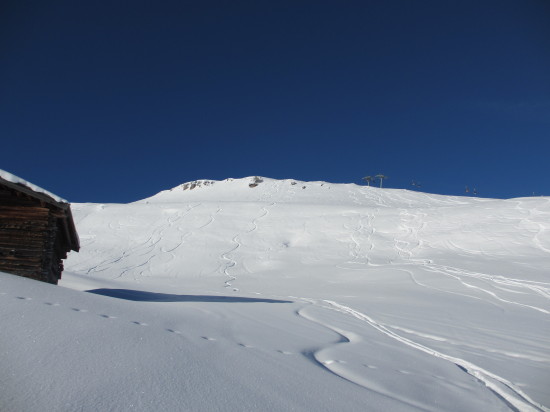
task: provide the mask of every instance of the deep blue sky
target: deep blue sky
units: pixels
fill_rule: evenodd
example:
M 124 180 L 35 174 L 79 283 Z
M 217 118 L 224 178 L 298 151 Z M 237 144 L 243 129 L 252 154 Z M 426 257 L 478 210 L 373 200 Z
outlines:
M 379 173 L 388 174 L 387 187 L 410 188 L 412 179 L 422 182 L 422 191 L 445 194 L 464 194 L 464 186 L 476 187 L 480 196 L 505 198 L 535 194 L 550 195 L 550 1 L 542 0 L 212 1 L 13 1 L 2 2 L 0 18 L 0 167 L 74 202 L 131 202 L 191 180 L 250 176 L 361 183 L 362 176 Z

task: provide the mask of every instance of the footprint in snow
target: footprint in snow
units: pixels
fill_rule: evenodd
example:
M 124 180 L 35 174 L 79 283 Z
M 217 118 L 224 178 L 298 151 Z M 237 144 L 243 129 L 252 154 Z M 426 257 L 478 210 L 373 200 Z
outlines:
M 27 297 L 18 296 L 17 299 L 24 300 L 32 300 L 32 298 L 28 297 Z
M 85 309 L 76 308 L 72 308 L 73 311 L 80 312 L 87 312 L 87 310 Z
M 114 319 L 117 317 L 109 315 L 105 314 L 101 314 L 98 316 L 108 319 Z
M 148 324 L 142 322 L 136 321 L 132 321 L 131 323 L 142 326 L 148 326 Z
M 285 355 L 293 355 L 294 353 L 292 352 L 281 350 L 276 351 L 278 352 Z
M 181 332 L 177 330 L 171 329 L 166 329 L 166 331 L 176 334 L 181 334 Z
M 210 341 L 215 341 L 216 339 L 214 338 L 203 336 L 202 335 L 202 339 Z
M 376 369 L 379 367 L 372 365 L 366 364 L 362 365 L 370 369 Z
M 45 305 L 52 306 L 60 306 L 60 304 L 56 302 L 44 302 Z
M 253 346 L 242 343 L 239 343 L 239 346 L 246 348 L 253 348 Z

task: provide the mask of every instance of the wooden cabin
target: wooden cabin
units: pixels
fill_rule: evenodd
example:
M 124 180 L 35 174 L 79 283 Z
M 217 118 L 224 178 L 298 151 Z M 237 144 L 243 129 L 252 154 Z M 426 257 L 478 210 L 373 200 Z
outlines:
M 0 219 L 0 271 L 51 283 L 57 284 L 63 270 L 63 259 L 66 259 L 69 251 L 78 251 L 80 246 L 69 203 L 46 191 L 4 171 L 0 171 Z

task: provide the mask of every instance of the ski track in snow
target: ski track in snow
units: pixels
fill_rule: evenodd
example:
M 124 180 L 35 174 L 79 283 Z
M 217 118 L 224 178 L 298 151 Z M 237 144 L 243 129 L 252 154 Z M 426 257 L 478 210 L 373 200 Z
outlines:
M 196 232 L 201 230 L 211 225 L 215 220 L 215 215 L 219 213 L 223 209 L 219 208 L 215 212 L 210 214 L 208 221 L 194 230 L 190 231 L 182 231 L 181 227 L 177 227 L 177 230 L 183 234 L 180 237 L 179 242 L 174 246 L 169 249 L 164 250 L 163 251 L 161 247 L 161 252 L 166 253 L 171 253 L 171 260 L 175 259 L 176 255 L 174 251 L 184 244 L 188 238 L 194 236 Z M 183 215 L 176 220 L 178 220 L 182 217 L 186 216 L 190 210 L 189 210 Z M 174 276 L 177 278 L 177 274 Z
M 402 231 L 402 235 L 394 236 L 394 248 L 400 260 L 399 265 L 408 265 L 421 266 L 427 271 L 453 278 L 462 284 L 466 290 L 473 290 L 482 293 L 499 302 L 520 306 L 546 314 L 550 314 L 549 310 L 500 296 L 496 291 L 490 290 L 491 288 L 510 293 L 535 293 L 550 300 L 550 283 L 537 282 L 510 278 L 499 275 L 494 275 L 470 271 L 446 265 L 436 264 L 432 260 L 413 258 L 415 251 L 423 246 L 420 234 L 426 226 L 425 217 L 427 213 L 420 211 L 414 213 L 409 209 L 400 209 L 399 213 Z M 351 241 L 350 250 L 351 260 L 335 266 L 340 269 L 353 270 L 368 270 L 365 266 L 381 266 L 373 262 L 369 254 L 375 247 L 372 237 L 375 233 L 374 222 L 379 210 L 375 213 L 366 215 L 358 212 L 356 226 L 352 228 L 344 225 L 344 229 L 351 231 L 350 236 Z M 415 284 L 445 293 L 462 296 L 474 299 L 482 299 L 467 293 L 460 293 L 430 286 L 420 281 L 409 269 L 398 269 L 407 272 Z M 458 246 L 451 241 L 446 240 L 451 249 L 457 250 L 472 255 L 484 255 L 484 251 L 472 250 Z M 546 251 L 537 237 L 545 229 L 542 224 L 528 220 L 540 227 L 537 233 L 533 238 L 533 242 L 541 249 Z M 354 203 L 361 204 L 354 191 L 350 191 L 349 196 Z M 489 286 L 483 287 L 466 280 L 473 279 Z M 462 204 L 458 201 L 449 201 L 449 205 Z M 366 191 L 361 192 L 368 198 L 371 194 Z M 383 201 L 378 197 L 377 204 L 384 205 Z M 368 224 L 363 222 L 366 217 Z M 508 286 L 507 290 L 501 286 Z M 401 203 L 405 200 L 400 197 Z M 365 228 L 369 228 L 366 234 Z M 429 195 L 424 195 L 430 199 Z M 364 243 L 367 247 L 363 248 Z
M 238 239 L 239 235 L 235 235 L 232 240 L 235 244 L 235 246 L 229 250 L 221 254 L 220 258 L 228 262 L 223 268 L 223 272 L 227 279 L 224 283 L 225 283 L 225 287 L 229 288 L 232 287 L 232 281 L 236 280 L 236 276 L 230 274 L 229 269 L 234 267 L 237 265 L 237 261 L 231 257 L 229 255 L 236 250 L 242 246 Z M 237 288 L 233 288 L 234 292 L 239 290 Z
M 519 289 L 526 289 L 530 292 L 534 292 L 539 295 L 550 300 L 550 284 L 539 282 L 509 278 L 499 275 L 493 275 L 477 272 L 470 271 L 446 265 L 437 264 L 430 260 L 413 258 L 414 250 L 423 246 L 418 233 L 425 228 L 425 221 L 422 224 L 414 226 L 404 225 L 407 232 L 407 236 L 413 240 L 411 241 L 396 238 L 395 242 L 395 246 L 399 253 L 405 260 L 405 264 L 419 265 L 431 272 L 440 274 L 451 277 L 457 280 L 468 289 L 474 289 L 489 295 L 496 300 L 506 303 L 522 306 L 531 309 L 547 314 L 550 314 L 547 310 L 531 305 L 529 305 L 500 297 L 497 293 L 482 287 L 467 282 L 463 278 L 472 278 L 493 286 L 505 285 Z M 482 252 L 465 249 L 454 246 L 454 249 L 465 251 L 471 254 L 484 254 Z M 419 282 L 415 277 L 411 271 L 407 271 L 415 283 L 422 286 L 428 286 Z M 417 214 L 410 221 L 417 222 L 422 220 Z M 405 210 L 401 211 L 402 216 L 414 216 Z M 518 291 L 508 290 L 508 292 L 515 293 Z M 444 290 L 437 288 L 432 288 L 444 292 Z M 470 295 L 460 294 L 464 296 L 475 297 Z M 446 293 L 459 294 L 455 292 L 448 292 Z M 411 243 L 415 244 L 411 249 Z M 447 241 L 452 245 L 452 241 Z
M 428 259 L 413 259 L 414 251 L 422 247 L 422 241 L 419 235 L 426 225 L 424 212 L 412 213 L 406 209 L 401 209 L 400 214 L 404 235 L 394 237 L 394 247 L 398 255 L 403 259 L 402 264 L 420 265 L 430 272 L 437 273 L 457 279 L 466 289 L 473 289 L 486 294 L 498 301 L 505 303 L 522 306 L 546 314 L 550 314 L 549 310 L 504 298 L 490 290 L 467 282 L 462 278 L 472 278 L 497 288 L 502 285 L 535 293 L 550 300 L 550 283 L 536 282 L 532 281 L 508 278 L 500 275 L 493 275 L 470 271 L 446 265 L 437 264 Z M 429 286 L 420 282 L 411 271 L 406 270 L 416 284 L 443 292 L 479 299 L 471 295 L 447 291 Z M 359 243 L 355 235 L 360 235 L 363 227 L 361 220 L 358 227 L 352 235 L 352 241 L 356 245 L 354 249 L 358 250 Z M 483 252 L 461 248 L 448 241 L 452 248 L 472 254 L 483 254 Z M 368 242 L 373 244 L 370 238 L 374 232 L 374 227 L 369 235 Z M 504 290 L 511 293 L 522 293 L 516 290 Z M 354 253 L 354 264 L 358 257 L 356 252 Z M 370 261 L 367 256 L 368 265 L 374 266 Z M 373 227 L 374 215 L 370 223 Z M 537 243 L 536 234 L 533 241 Z M 350 269 L 340 265 L 339 268 Z M 543 230 L 539 230 L 538 235 Z
M 550 409 L 536 402 L 511 382 L 466 360 L 445 354 L 398 334 L 391 329 L 401 330 L 400 328 L 384 325 L 365 314 L 344 305 L 331 300 L 323 300 L 319 302 L 313 299 L 305 298 L 297 298 L 304 302 L 351 316 L 364 322 L 376 330 L 393 339 L 405 345 L 434 357 L 453 363 L 463 371 L 481 382 L 498 397 L 513 409 L 521 412 L 540 411 L 550 411 Z M 320 350 L 312 354 L 314 360 L 322 367 L 339 376 L 360 386 L 364 386 L 361 382 L 342 373 L 341 366 L 336 370 L 330 367 L 334 362 L 319 360 L 317 354 Z M 349 337 L 343 332 L 337 328 L 319 321 L 307 315 L 302 311 L 298 311 L 298 315 L 334 331 L 343 337 L 337 344 L 352 342 L 353 337 Z M 421 337 L 438 340 L 437 337 L 425 335 Z M 542 360 L 536 359 L 538 361 L 549 361 L 546 359 Z
M 550 311 L 535 305 L 524 303 L 531 295 L 550 300 L 550 283 L 489 274 L 436 263 L 431 259 L 418 258 L 428 245 L 428 240 L 423 241 L 421 236 L 428 224 L 427 219 L 429 208 L 449 208 L 466 205 L 483 208 L 482 203 L 491 200 L 470 198 L 466 201 L 450 197 L 444 198 L 416 192 L 415 198 L 388 191 L 382 196 L 378 188 L 363 188 L 347 192 L 357 210 L 341 215 L 348 220 L 343 224 L 344 232 L 349 237 L 348 260 L 336 265 L 339 269 L 365 271 L 372 267 L 392 265 L 392 269 L 406 273 L 414 284 L 419 287 L 487 302 L 500 308 L 502 304 L 518 306 L 547 315 Z M 550 359 L 460 342 L 396 325 L 384 324 L 353 308 L 329 299 L 315 299 L 286 296 L 308 304 L 295 313 L 303 318 L 330 329 L 339 335 L 339 340 L 333 345 L 345 345 L 357 338 L 350 332 L 344 332 L 337 327 L 315 319 L 302 310 L 310 305 L 354 318 L 395 341 L 412 349 L 454 364 L 461 370 L 481 382 L 511 409 L 521 411 L 550 411 L 544 406 L 537 403 L 513 383 L 467 360 L 438 351 L 412 339 L 416 338 L 497 353 L 513 358 L 520 358 L 535 362 L 550 362 Z M 271 191 L 262 193 L 260 200 L 270 204 L 261 208 L 258 216 L 249 221 L 250 228 L 233 232 L 230 249 L 218 255 L 221 263 L 215 271 L 224 275 L 224 287 L 235 289 L 239 264 L 248 272 L 243 259 L 239 259 L 247 245 L 247 236 L 257 231 L 259 221 L 267 217 L 276 203 L 272 201 L 278 194 L 284 202 L 291 202 L 302 189 L 301 185 L 286 181 L 276 183 Z M 175 257 L 175 251 L 195 232 L 176 229 L 181 232 L 180 240 L 169 246 L 157 247 L 165 232 L 202 203 L 198 203 L 167 217 L 166 222 L 156 226 L 146 240 L 125 250 L 118 256 L 107 259 L 87 269 L 88 274 L 108 270 L 114 264 L 136 256 L 144 256 L 141 262 L 123 268 L 118 278 L 125 276 L 128 272 L 143 267 L 140 276 L 149 268 L 151 260 L 164 253 Z M 543 241 L 548 238 L 548 225 L 550 214 L 526 206 L 524 201 L 515 200 L 516 209 L 522 213 L 520 218 L 495 215 L 496 220 L 506 226 L 522 230 L 536 248 L 544 253 L 550 253 L 550 248 Z M 318 354 L 328 347 L 306 350 L 301 354 L 316 362 L 319 366 L 343 379 L 365 387 L 352 373 L 346 374 L 345 362 L 333 359 L 322 360 Z M 483 249 L 469 249 L 458 241 L 443 239 L 440 244 L 455 255 L 490 257 Z M 398 228 L 389 241 L 385 239 L 385 226 L 377 233 L 376 227 L 377 218 L 388 220 L 387 209 L 398 210 Z M 452 283 L 461 285 L 450 290 L 430 285 L 425 272 L 452 279 Z M 223 209 L 219 208 L 196 231 L 214 224 L 215 216 Z M 397 257 L 379 264 L 376 259 L 383 254 Z M 107 225 L 115 233 L 122 229 L 120 222 Z M 149 326 L 141 321 L 127 320 L 137 325 Z M 105 319 L 117 319 L 112 315 L 98 314 Z M 199 336 L 203 340 L 216 341 L 215 337 Z M 85 313 L 86 309 L 72 308 L 72 310 Z M 182 333 L 173 329 L 165 330 L 175 334 Z M 252 348 L 245 343 L 238 343 L 244 348 Z M 422 404 L 407 404 L 422 409 Z M 43 302 L 47 305 L 54 306 L 59 304 Z M 283 354 L 292 354 L 283 350 L 278 351 Z M 396 399 L 408 403 L 406 399 Z
M 540 222 L 535 220 L 532 209 L 528 207 L 524 206 L 525 202 L 520 200 L 516 201 L 516 209 L 527 212 L 528 216 L 522 220 L 526 221 L 529 224 L 537 226 L 537 230 L 533 237 L 533 243 L 541 250 L 546 253 L 550 253 L 550 248 L 543 245 L 540 239 L 542 233 L 549 231 L 548 226 L 543 224 Z M 550 214 L 539 211 L 537 211 L 537 214 L 543 222 L 550 222 Z
M 166 223 L 155 227 L 146 240 L 122 251 L 120 255 L 103 261 L 87 269 L 85 274 L 91 274 L 104 271 L 111 269 L 112 265 L 135 256 L 147 256 L 147 259 L 138 264 L 134 264 L 123 268 L 118 275 L 113 279 L 118 279 L 124 276 L 129 272 L 137 268 L 143 267 L 152 261 L 151 260 L 161 253 L 171 253 L 174 257 L 173 251 L 178 248 L 191 233 L 187 233 L 182 235 L 178 244 L 172 248 L 165 250 L 160 247 L 158 253 L 153 253 L 157 244 L 163 239 L 163 235 L 166 230 L 175 225 L 173 224 L 186 216 L 195 208 L 202 205 L 199 203 L 194 205 L 189 205 L 185 212 L 178 211 L 174 216 L 167 216 Z M 136 274 L 134 272 L 134 280 L 137 280 Z M 122 227 L 119 221 L 118 228 Z M 143 275 L 143 270 L 138 274 Z
M 241 234 L 237 234 L 232 238 L 232 242 L 236 245 L 229 250 L 221 254 L 219 257 L 227 262 L 223 267 L 223 273 L 226 278 L 224 284 L 226 288 L 233 288 L 233 291 L 238 291 L 238 288 L 233 287 L 233 282 L 237 279 L 236 275 L 229 273 L 229 269 L 235 268 L 238 263 L 236 259 L 232 257 L 231 253 L 232 254 L 242 247 L 242 243 L 239 239 L 241 235 L 249 234 L 257 230 L 258 226 L 258 220 L 264 218 L 269 214 L 269 210 L 265 206 L 261 206 L 261 211 L 262 213 L 251 221 L 252 228 Z M 273 207 L 277 204 L 274 202 L 269 205 L 269 207 Z
M 461 283 L 467 289 L 474 290 L 488 295 L 495 300 L 504 303 L 521 306 L 530 309 L 546 314 L 550 314 L 550 311 L 536 306 L 523 303 L 501 297 L 495 292 L 467 281 L 463 278 L 468 278 L 477 280 L 491 287 L 510 293 L 523 293 L 520 291 L 533 292 L 547 299 L 550 299 L 550 284 L 541 282 L 509 278 L 499 275 L 492 275 L 478 272 L 474 272 L 446 265 L 442 265 L 423 260 L 418 262 L 412 262 L 413 265 L 420 265 L 426 270 L 433 273 L 437 273 L 454 279 Z M 446 293 L 470 297 L 476 299 L 480 298 L 471 295 L 448 291 L 421 283 L 410 270 L 402 269 L 407 271 L 416 284 Z M 504 285 L 518 289 L 518 290 L 503 289 L 498 285 Z
M 497 283 L 531 291 L 547 299 L 550 299 L 550 285 L 541 283 L 508 278 L 501 276 L 495 276 L 482 273 L 468 271 L 444 265 L 437 265 L 432 263 L 424 265 L 427 270 L 445 275 L 453 278 L 457 280 L 467 288 L 474 289 L 489 295 L 493 298 L 501 302 L 520 306 L 535 310 L 545 314 L 550 314 L 550 311 L 534 306 L 502 298 L 494 292 L 467 282 L 461 277 L 466 277 L 480 280 L 486 283 Z
M 322 360 L 320 355 L 326 348 L 302 351 L 302 355 L 314 362 L 318 366 L 324 370 L 342 379 L 383 396 L 402 403 L 414 409 L 425 410 L 425 406 L 419 403 L 401 396 L 395 392 L 390 392 L 381 388 L 375 388 L 365 385 L 356 377 L 351 374 L 345 373 L 345 369 L 346 361 L 335 359 L 330 359 Z M 313 317 L 309 316 L 302 308 L 296 312 L 297 315 L 309 321 L 322 326 L 336 333 L 338 340 L 332 345 L 344 345 L 352 342 L 356 339 L 355 335 L 349 332 L 345 332 L 334 326 L 319 321 Z M 300 300 L 310 305 L 319 306 L 318 302 L 313 299 L 305 298 L 290 297 L 295 299 Z M 376 369 L 376 366 L 365 364 L 364 366 L 370 369 Z M 407 373 L 401 370 L 400 373 Z
M 415 342 L 392 331 L 382 324 L 376 321 L 367 315 L 353 309 L 349 307 L 330 300 L 323 300 L 329 305 L 339 312 L 345 313 L 365 322 L 377 330 L 394 339 L 408 346 L 438 358 L 454 363 L 468 374 L 481 381 L 491 390 L 512 406 L 521 411 L 550 411 L 549 409 L 535 402 L 526 394 L 509 381 L 490 372 L 466 360 L 447 355 Z
M 411 335 L 417 336 L 421 338 L 439 342 L 445 342 L 454 346 L 469 348 L 490 353 L 498 353 L 510 358 L 515 358 L 524 359 L 535 362 L 548 363 L 550 364 L 550 358 L 546 357 L 540 357 L 528 355 L 522 353 L 506 351 L 483 346 L 470 344 L 462 341 L 455 341 L 451 339 L 420 332 L 407 328 L 401 327 L 401 326 L 385 324 L 385 327 L 404 332 Z
M 533 292 L 547 299 L 550 298 L 550 284 L 470 271 L 446 265 L 439 265 L 428 259 L 413 259 L 415 250 L 423 247 L 419 234 L 426 226 L 425 220 L 420 217 L 421 212 L 414 214 L 406 209 L 401 209 L 400 214 L 404 234 L 394 239 L 394 247 L 399 257 L 403 259 L 402 264 L 420 265 L 429 271 L 451 277 L 457 280 L 468 289 L 474 289 L 500 302 L 517 305 L 546 314 L 550 312 L 542 308 L 503 298 L 493 291 L 467 282 L 462 278 L 471 278 L 497 288 L 502 285 L 515 289 L 500 289 L 512 293 L 522 293 L 518 289 Z M 513 409 L 521 411 L 549 411 L 549 409 L 537 403 L 511 382 L 464 359 L 444 354 L 396 333 L 397 330 L 424 338 L 464 346 L 468 345 L 431 335 L 418 333 L 408 329 L 381 324 L 365 314 L 331 300 L 322 300 L 330 309 L 350 315 L 367 323 L 376 330 L 405 345 L 433 356 L 455 364 L 463 371 L 482 382 L 489 389 Z M 345 226 L 345 230 L 351 230 L 351 238 L 350 253 L 352 260 L 345 263 L 356 265 L 360 263 L 361 240 L 365 238 L 363 219 L 365 215 L 358 214 L 358 221 L 354 228 Z M 339 361 L 321 361 L 314 352 L 311 356 L 320 366 L 347 380 L 354 381 L 348 376 L 341 375 L 342 366 Z M 537 362 L 549 362 L 550 359 L 530 356 L 518 353 L 488 349 L 476 346 L 475 348 L 500 353 L 509 357 L 526 359 Z M 421 283 L 410 270 L 401 269 L 409 274 L 411 278 L 417 285 L 439 291 L 468 297 L 474 299 L 483 300 L 480 297 L 443 290 Z M 548 252 L 537 237 L 546 229 L 542 224 L 528 220 L 537 225 L 539 229 L 533 238 L 533 243 L 541 250 Z M 371 251 L 374 245 L 370 238 L 374 233 L 373 221 L 376 215 L 368 215 L 371 230 L 366 241 L 371 244 Z M 484 252 L 462 248 L 449 241 L 451 248 L 472 254 L 483 254 Z M 333 326 L 323 325 L 344 337 L 337 344 L 347 343 L 352 340 Z M 299 315 L 311 321 L 320 323 L 299 310 Z M 350 197 L 354 203 L 361 204 L 354 193 L 350 191 Z M 319 305 L 314 299 L 300 298 L 309 304 Z M 367 254 L 365 254 L 366 264 L 374 267 Z M 338 370 L 331 369 L 331 363 L 338 362 Z M 356 270 L 339 264 L 337 267 L 343 269 Z M 457 200 L 448 203 L 454 205 L 463 203 Z M 377 204 L 384 205 L 383 201 L 379 198 Z
M 350 246 L 350 255 L 352 259 L 348 261 L 343 265 L 336 265 L 336 268 L 348 270 L 365 270 L 364 266 L 380 266 L 371 262 L 370 253 L 374 250 L 375 246 L 372 237 L 376 231 L 374 227 L 375 213 L 360 214 L 360 213 L 349 217 L 357 217 L 357 223 L 356 227 L 352 228 L 344 226 L 344 230 L 351 231 L 350 236 L 351 243 Z M 351 265 L 353 267 L 345 266 L 347 265 Z
M 162 225 L 157 229 L 153 231 L 150 239 L 155 239 L 146 244 L 141 246 L 147 249 L 145 249 L 142 254 L 140 249 L 139 253 L 142 256 L 150 255 L 146 261 L 139 264 L 130 266 L 126 268 L 120 273 L 119 278 L 123 276 L 128 272 L 134 269 L 146 266 L 153 259 L 164 253 L 171 253 L 172 258 L 174 258 L 174 254 L 170 251 L 159 248 L 158 252 L 155 251 L 155 245 L 161 241 L 166 230 L 172 228 L 175 222 L 190 214 L 192 210 L 202 205 L 200 203 L 193 205 L 189 205 L 185 213 L 177 212 L 175 217 L 172 221 L 171 216 L 166 217 L 166 224 Z M 182 235 L 179 242 L 173 249 L 176 249 L 183 244 L 185 238 L 191 235 L 192 231 Z M 145 276 L 145 270 L 141 270 L 137 276 Z M 137 279 L 134 272 L 134 279 Z M 139 250 L 139 246 L 135 251 Z

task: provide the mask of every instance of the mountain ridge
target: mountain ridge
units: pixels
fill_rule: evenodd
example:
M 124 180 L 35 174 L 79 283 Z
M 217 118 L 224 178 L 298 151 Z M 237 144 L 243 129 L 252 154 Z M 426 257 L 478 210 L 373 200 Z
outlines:
M 295 179 L 275 179 L 257 176 L 251 176 L 243 178 L 229 178 L 222 180 L 201 179 L 183 183 L 172 188 L 164 190 L 144 199 L 139 200 L 133 203 L 148 202 L 173 202 L 193 200 L 251 201 L 267 202 L 298 203 L 348 204 L 362 206 L 377 205 L 381 207 L 393 206 L 398 207 L 468 204 L 503 199 L 493 199 L 464 196 L 456 196 L 432 194 L 406 189 L 382 188 L 358 185 L 354 183 L 333 183 L 322 181 L 302 181 Z

